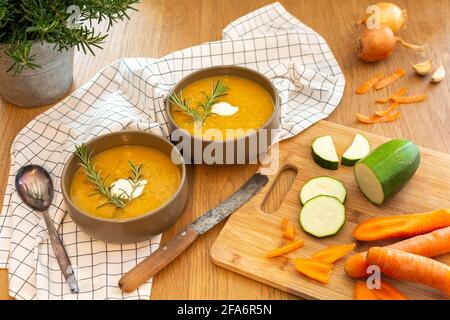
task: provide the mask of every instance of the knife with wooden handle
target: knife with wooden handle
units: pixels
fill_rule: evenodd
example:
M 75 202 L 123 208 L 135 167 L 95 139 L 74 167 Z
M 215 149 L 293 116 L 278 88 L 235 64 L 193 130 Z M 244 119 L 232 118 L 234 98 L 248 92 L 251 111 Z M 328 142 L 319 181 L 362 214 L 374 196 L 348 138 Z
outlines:
M 193 222 L 177 235 L 166 243 L 124 275 L 119 282 L 120 288 L 125 292 L 130 292 L 135 290 L 161 270 L 176 258 L 196 240 L 198 236 L 205 233 L 222 221 L 247 202 L 267 184 L 268 180 L 267 176 L 256 173 L 237 191 L 231 196 L 216 207 L 210 210 Z

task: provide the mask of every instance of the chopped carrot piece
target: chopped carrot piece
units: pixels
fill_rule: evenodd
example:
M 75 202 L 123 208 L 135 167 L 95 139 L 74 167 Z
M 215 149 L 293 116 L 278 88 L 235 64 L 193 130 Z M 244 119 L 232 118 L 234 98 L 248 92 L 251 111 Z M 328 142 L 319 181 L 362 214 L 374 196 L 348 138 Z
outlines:
M 381 285 L 380 289 L 372 289 L 373 292 L 376 297 L 380 300 L 408 300 L 408 298 L 401 293 L 401 292 L 388 282 L 381 280 Z
M 304 243 L 303 239 L 299 239 L 297 240 L 292 242 L 288 244 L 268 252 L 266 255 L 267 258 L 277 257 L 296 250 L 300 248 L 304 245 Z
M 283 238 L 290 240 L 294 240 L 295 234 L 295 230 L 293 225 L 289 225 L 283 232 Z
M 378 300 L 373 291 L 367 287 L 367 285 L 365 281 L 358 281 L 355 283 L 354 292 L 354 299 L 357 300 Z
M 381 73 L 378 73 L 378 74 L 368 80 L 361 85 L 355 92 L 358 94 L 363 94 L 370 90 L 375 84 L 376 83 L 385 76 Z
M 380 117 L 382 117 L 386 116 L 390 113 L 398 108 L 399 104 L 398 102 L 394 101 L 388 108 L 384 110 L 376 111 L 375 114 Z
M 397 289 L 389 283 L 381 279 L 381 286 L 379 289 L 373 288 L 375 289 L 370 289 L 367 285 L 367 283 L 363 281 L 359 281 L 355 284 L 354 293 L 354 299 L 357 300 L 407 300 L 409 299 L 405 296 Z
M 352 250 L 353 250 L 356 245 L 355 243 L 351 243 L 353 244 L 338 245 L 329 247 L 323 250 L 318 252 L 313 255 L 313 259 L 328 263 L 333 263 L 343 257 L 347 254 Z
M 298 258 L 294 260 L 295 267 L 297 271 L 311 278 L 323 283 L 328 284 L 330 276 L 333 268 L 333 264 L 328 263 L 312 259 L 304 259 Z
M 288 218 L 284 217 L 281 224 L 281 230 L 284 231 L 288 228 L 289 222 Z
M 397 120 L 400 116 L 400 112 L 396 112 L 396 113 L 389 115 L 381 117 L 375 116 L 368 116 L 360 114 L 357 114 L 357 118 L 360 122 L 368 124 L 372 124 L 382 122 L 389 122 Z
M 358 88 L 357 88 L 355 92 L 358 94 L 364 94 L 370 90 L 374 85 L 384 77 L 383 73 L 378 73 L 378 74 L 368 80 L 364 83 Z
M 395 92 L 390 96 L 389 97 L 381 98 L 376 100 L 376 103 L 385 104 L 391 101 L 393 96 L 395 96 L 399 97 L 404 96 L 407 92 L 408 91 L 406 87 L 403 87 L 401 88 Z
M 417 95 L 413 96 L 403 97 L 393 96 L 393 100 L 398 103 L 403 104 L 415 103 L 420 102 L 426 100 L 427 96 L 424 94 L 420 94 L 422 95 Z
M 403 69 L 398 69 L 393 73 L 377 82 L 374 86 L 376 90 L 379 90 L 387 86 L 392 83 L 398 79 L 402 77 L 406 74 L 406 71 Z

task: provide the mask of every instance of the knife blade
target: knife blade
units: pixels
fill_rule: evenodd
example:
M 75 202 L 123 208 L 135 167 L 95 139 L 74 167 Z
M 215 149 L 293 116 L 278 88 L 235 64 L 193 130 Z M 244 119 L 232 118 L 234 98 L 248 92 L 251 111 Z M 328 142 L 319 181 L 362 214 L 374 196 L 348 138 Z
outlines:
M 261 188 L 267 184 L 268 180 L 267 176 L 257 173 L 256 173 L 237 191 L 227 199 L 214 208 L 210 210 L 189 225 L 199 234 L 203 234 L 222 221 L 238 209 L 256 194 Z
M 125 274 L 119 281 L 119 287 L 125 292 L 130 292 L 135 290 L 176 258 L 196 240 L 198 236 L 205 233 L 229 216 L 235 211 L 241 207 L 263 188 L 268 183 L 268 177 L 259 173 L 255 173 L 247 182 L 242 185 L 240 189 L 216 207 L 208 211 L 189 225 L 177 235 Z

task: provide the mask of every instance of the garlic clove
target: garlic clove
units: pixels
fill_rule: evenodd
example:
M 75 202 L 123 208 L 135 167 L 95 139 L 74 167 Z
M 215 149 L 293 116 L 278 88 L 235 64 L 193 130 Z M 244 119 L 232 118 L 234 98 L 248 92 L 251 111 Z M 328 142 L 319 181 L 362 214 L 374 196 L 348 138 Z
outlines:
M 433 74 L 431 78 L 431 82 L 436 83 L 437 83 L 443 80 L 444 79 L 446 74 L 445 71 L 444 67 L 441 65 Z
M 425 76 L 426 75 L 431 71 L 433 64 L 431 60 L 430 60 L 415 64 L 412 65 L 412 66 L 416 73 L 421 76 Z

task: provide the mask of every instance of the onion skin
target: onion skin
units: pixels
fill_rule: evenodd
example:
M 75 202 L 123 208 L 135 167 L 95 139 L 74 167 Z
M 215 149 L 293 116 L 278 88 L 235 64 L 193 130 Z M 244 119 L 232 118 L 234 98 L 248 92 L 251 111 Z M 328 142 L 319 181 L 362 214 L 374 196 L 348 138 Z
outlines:
M 360 52 L 358 56 L 360 59 L 366 62 L 374 62 L 386 59 L 390 55 L 394 49 L 397 40 L 392 30 L 387 26 L 381 26 L 380 29 L 369 29 L 364 26 L 361 31 L 360 38 Z

